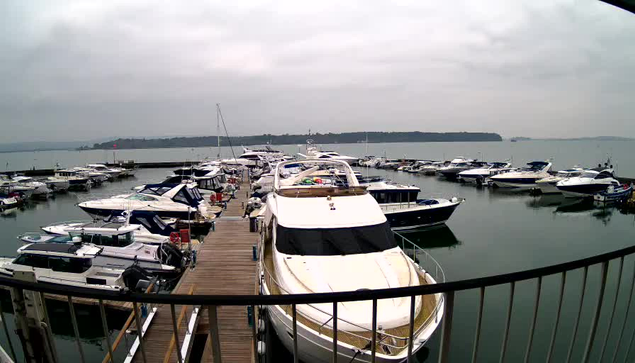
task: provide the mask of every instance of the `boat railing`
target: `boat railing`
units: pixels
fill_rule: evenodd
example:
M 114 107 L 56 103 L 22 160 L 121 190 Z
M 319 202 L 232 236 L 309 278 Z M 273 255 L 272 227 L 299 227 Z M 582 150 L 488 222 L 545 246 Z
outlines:
M 431 282 L 428 276 L 432 277 L 435 283 L 440 283 L 445 282 L 445 275 L 443 270 L 439 263 L 428 253 L 402 235 L 395 233 L 396 238 L 404 254 L 410 259 L 412 264 L 418 269 L 418 277 L 420 273 L 427 283 Z M 436 294 L 432 297 L 435 299 L 435 306 L 422 323 L 416 327 L 413 333 L 413 338 L 418 336 L 421 331 L 427 327 L 433 320 L 436 324 L 442 317 L 442 312 L 444 301 L 443 294 Z M 371 338 L 355 332 L 362 332 L 372 336 L 372 329 L 369 329 L 341 318 L 337 318 L 338 322 L 344 323 L 354 327 L 359 330 L 354 331 L 338 329 L 339 334 L 345 334 L 371 343 Z M 266 263 L 264 263 L 262 273 L 264 281 L 271 294 L 274 286 L 281 294 L 291 294 L 277 280 L 268 268 Z M 312 304 L 308 304 L 307 306 L 326 317 L 327 321 L 319 321 L 305 315 L 303 317 L 319 327 L 318 332 L 322 335 L 322 329 L 330 322 L 332 326 L 333 315 L 332 311 L 326 311 Z M 398 336 L 383 331 L 382 336 L 393 339 L 393 344 L 382 342 L 381 345 L 398 350 L 406 348 L 409 344 L 409 337 L 405 336 Z M 434 275 L 430 272 L 434 269 Z

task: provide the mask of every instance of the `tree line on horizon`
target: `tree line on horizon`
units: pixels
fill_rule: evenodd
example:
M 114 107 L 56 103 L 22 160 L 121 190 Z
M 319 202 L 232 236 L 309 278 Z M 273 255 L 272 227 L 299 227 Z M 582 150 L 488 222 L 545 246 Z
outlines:
M 351 132 L 345 133 L 284 134 L 280 135 L 267 134 L 250 136 L 238 136 L 229 138 L 225 137 L 220 138 L 220 146 L 236 146 L 263 145 L 267 144 L 274 145 L 285 145 L 304 144 L 310 139 L 316 144 L 361 143 L 368 141 L 368 143 L 426 142 L 481 142 L 502 141 L 502 137 L 498 133 L 475 132 L 448 132 L 444 133 L 426 132 Z M 198 137 L 179 137 L 150 139 L 142 138 L 121 138 L 101 143 L 95 143 L 91 149 L 131 149 L 154 148 L 203 147 L 216 146 L 218 141 L 217 136 L 202 136 Z M 81 149 L 88 149 L 87 146 Z

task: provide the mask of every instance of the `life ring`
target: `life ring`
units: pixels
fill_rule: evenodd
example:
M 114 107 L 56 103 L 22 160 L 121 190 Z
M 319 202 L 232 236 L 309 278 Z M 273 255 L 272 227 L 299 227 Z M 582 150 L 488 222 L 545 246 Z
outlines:
M 173 243 L 177 243 L 179 240 L 180 239 L 179 234 L 178 232 L 171 232 L 170 235 L 170 241 Z
M 210 196 L 210 198 L 209 198 L 211 203 L 215 203 L 217 198 L 216 197 L 216 193 L 212 193 Z

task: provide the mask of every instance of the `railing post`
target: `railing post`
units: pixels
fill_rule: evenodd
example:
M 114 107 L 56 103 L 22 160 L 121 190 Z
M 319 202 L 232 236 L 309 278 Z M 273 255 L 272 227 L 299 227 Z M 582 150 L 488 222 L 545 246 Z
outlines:
M 480 339 L 480 333 L 482 322 L 482 316 L 484 303 L 485 287 L 481 287 L 480 290 L 479 308 L 477 318 L 476 330 L 475 335 L 473 351 L 472 356 L 472 363 L 476 363 L 477 359 Z
M 555 341 L 557 336 L 557 332 L 561 313 L 564 291 L 566 283 L 566 271 L 561 274 L 561 281 L 560 292 L 558 300 L 558 306 L 554 326 L 552 333 L 546 361 L 548 363 L 550 363 L 553 352 L 555 345 Z
M 80 356 L 81 362 L 85 362 L 85 358 L 83 350 L 81 343 L 79 332 L 74 306 L 72 299 L 72 298 L 69 294 L 67 297 L 70 311 L 71 319 L 73 327 L 76 340 L 76 342 Z
M 112 363 L 114 363 L 114 359 L 113 350 L 112 344 L 110 340 L 109 330 L 106 317 L 104 305 L 102 299 L 99 299 L 98 301 L 103 329 L 107 345 L 108 345 L 108 359 Z
M 533 314 L 532 321 L 530 329 L 528 342 L 525 355 L 524 361 L 525 363 L 529 362 L 534 335 L 534 332 L 536 324 L 538 313 L 539 308 L 541 291 L 542 281 L 542 276 L 539 276 L 537 283 L 537 287 Z
M 333 345 L 332 349 L 333 353 L 333 363 L 337 363 L 338 353 L 338 326 L 337 328 L 338 322 L 338 311 L 337 302 L 333 302 L 333 315 L 332 313 L 333 319 L 332 329 L 333 333 Z
M 633 276 L 631 280 L 631 285 L 626 306 L 626 310 L 620 331 L 619 337 L 618 337 L 615 350 L 612 358 L 611 362 L 615 362 L 617 357 L 625 329 L 628 319 L 634 290 L 635 286 L 635 266 L 634 264 L 633 272 Z
M 415 308 L 416 296 L 412 294 L 410 301 L 410 309 L 409 328 L 408 343 L 407 362 L 410 363 L 411 361 L 413 349 L 414 342 L 413 341 L 414 334 Z
M 133 302 L 133 306 L 136 325 L 138 338 L 140 343 L 140 347 L 142 355 L 143 362 L 146 363 L 147 359 L 145 349 L 143 338 L 143 327 L 141 323 L 141 319 L 137 302 Z
M 606 348 L 613 323 L 616 307 L 618 302 L 619 294 L 622 278 L 623 269 L 624 261 L 623 255 L 620 259 L 619 269 L 618 276 L 618 280 L 616 286 L 616 290 L 613 304 L 610 316 L 609 323 L 604 341 L 603 342 L 600 355 L 600 361 L 603 361 L 604 354 Z
M 585 349 L 583 357 L 582 362 L 587 363 L 589 360 L 595 336 L 603 302 L 604 295 L 606 284 L 607 275 L 609 262 L 607 261 L 602 263 L 601 281 L 600 290 L 598 295 L 598 299 L 596 305 L 596 309 L 593 318 L 590 330 Z
M 176 346 L 176 351 L 178 362 L 179 363 L 183 363 L 183 359 L 181 353 L 181 348 L 179 340 L 178 326 L 176 317 L 175 308 L 174 304 L 170 304 L 170 309 L 172 321 L 173 328 L 173 332 Z
M 221 363 L 222 361 L 221 349 L 220 342 L 218 324 L 217 310 L 217 306 L 208 306 L 209 329 L 210 339 L 211 339 L 212 353 L 214 363 Z
M 2 321 L 3 329 L 7 338 L 12 358 L 14 362 L 17 362 L 17 360 L 14 348 L 12 342 L 10 334 L 6 323 L 6 319 L 2 309 L 2 307 L 0 303 L 0 320 Z
M 371 348 L 371 362 L 374 363 L 376 359 L 376 345 L 377 323 L 377 299 L 373 299 L 372 302 L 372 325 Z
M 439 359 L 438 363 L 445 363 L 449 362 L 449 351 L 451 339 L 451 333 L 453 313 L 454 301 L 454 291 L 450 291 L 445 294 L 445 311 L 443 319 L 442 333 L 440 347 Z
M 296 304 L 292 304 L 293 334 L 293 355 L 294 363 L 298 363 L 299 362 L 298 351 L 298 347 L 297 343 L 298 339 L 297 330 L 297 309 Z
M 504 332 L 499 363 L 503 363 L 505 359 L 509 334 L 510 327 L 513 308 L 514 297 L 515 287 L 515 283 L 513 280 L 510 284 L 510 293 L 509 304 L 507 314 L 505 330 Z
M 578 310 L 577 318 L 575 319 L 574 328 L 571 341 L 565 362 L 569 363 L 575 343 L 577 333 L 582 312 L 586 289 L 586 283 L 588 275 L 588 266 L 585 266 L 584 268 L 582 285 L 581 288 L 581 293 L 580 302 Z

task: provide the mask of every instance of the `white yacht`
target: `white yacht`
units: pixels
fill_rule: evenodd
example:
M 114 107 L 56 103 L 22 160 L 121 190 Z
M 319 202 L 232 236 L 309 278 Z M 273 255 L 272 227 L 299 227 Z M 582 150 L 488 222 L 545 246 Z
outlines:
M 47 187 L 52 191 L 55 193 L 65 193 L 69 190 L 70 186 L 70 184 L 69 180 L 56 177 L 49 177 L 47 178 L 42 180 L 42 182 L 46 183 Z
M 343 161 L 351 165 L 354 165 L 358 163 L 360 159 L 359 158 L 340 154 L 334 151 L 323 151 L 316 145 L 312 144 L 312 140 L 307 140 L 306 150 L 306 154 L 299 153 L 297 154 L 306 159 L 312 160 L 319 159 L 339 161 Z
M 91 168 L 83 167 L 75 167 L 72 169 L 89 176 L 93 186 L 97 186 L 101 185 L 105 182 L 113 179 L 112 175 L 104 172 L 100 172 L 95 170 Z
M 267 295 L 317 293 L 393 288 L 437 283 L 434 278 L 410 258 L 397 245 L 387 220 L 374 198 L 359 184 L 350 166 L 342 161 L 306 161 L 308 169 L 284 179 L 276 172 L 273 193 L 268 197 L 264 216 L 263 239 L 260 251 L 261 293 Z M 377 300 L 377 326 L 381 327 L 377 341 L 376 362 L 400 362 L 406 359 L 409 344 L 412 343 L 412 351 L 416 352 L 425 344 L 440 323 L 443 313 L 443 294 L 415 297 L 415 313 L 414 340 L 409 342 L 410 297 Z M 297 305 L 297 341 L 299 360 L 306 362 L 329 362 L 332 357 L 333 304 L 322 304 Z M 338 362 L 369 361 L 371 352 L 370 345 L 372 333 L 372 301 L 355 301 L 338 304 Z M 269 306 L 269 318 L 282 343 L 291 351 L 293 344 L 291 329 L 293 322 L 291 306 Z M 338 183 L 309 184 L 302 182 L 319 170 L 329 170 L 334 166 L 345 171 L 345 178 L 337 177 Z M 285 166 L 281 162 L 277 171 Z
M 113 179 L 121 177 L 124 172 L 124 170 L 119 168 L 110 168 L 103 164 L 87 164 L 86 167 L 87 168 L 99 173 L 102 173 L 110 176 L 111 179 Z
M 580 176 L 570 178 L 560 181 L 556 185 L 557 189 L 566 197 L 590 197 L 597 193 L 603 192 L 607 190 L 609 186 L 613 186 L 615 188 L 620 186 L 620 182 L 614 178 L 612 169 L 606 169 L 601 171 L 589 170 L 584 171 Z
M 438 169 L 444 166 L 444 162 L 438 161 L 431 163 L 427 165 L 422 166 L 418 171 L 419 175 L 420 174 L 431 176 L 436 174 Z
M 457 158 L 452 160 L 448 165 L 437 168 L 436 173 L 448 179 L 456 179 L 460 172 L 475 168 L 474 160 L 466 159 L 462 157 Z
M 33 187 L 33 191 L 31 195 L 33 198 L 46 199 L 52 194 L 52 191 L 48 188 L 47 184 L 42 182 L 36 181 L 33 178 L 25 176 L 14 176 L 11 180 L 17 184 L 17 185 L 29 188 Z
M 480 168 L 471 169 L 463 171 L 458 174 L 458 178 L 463 181 L 475 183 L 479 182 L 483 183 L 488 178 L 494 175 L 510 171 L 512 167 L 511 163 L 507 162 L 489 162 L 484 167 Z
M 69 189 L 76 190 L 84 190 L 89 191 L 92 187 L 92 182 L 89 175 L 87 173 L 74 170 L 67 169 L 63 170 L 55 170 L 55 178 L 65 180 L 69 182 Z
M 21 184 L 16 182 L 6 175 L 0 175 L 0 193 L 7 195 L 19 196 L 20 199 L 27 199 L 31 197 L 34 193 L 35 187 L 31 185 Z
M 132 225 L 137 225 L 138 228 L 133 231 L 135 241 L 140 243 L 156 245 L 170 242 L 169 236 L 174 232 L 179 232 L 174 228 L 173 223 L 168 223 L 154 212 L 134 211 L 126 212 L 121 216 L 111 216 L 104 220 L 74 221 L 57 222 L 40 228 L 48 234 L 64 236 L 73 233 L 80 233 L 87 228 L 112 228 L 119 229 L 125 226 Z
M 27 233 L 17 237 L 25 243 L 61 243 L 68 244 L 85 243 L 102 247 L 101 253 L 93 259 L 93 265 L 119 269 L 124 269 L 135 264 L 151 273 L 162 274 L 173 274 L 181 272 L 186 264 L 183 254 L 170 243 L 166 243 L 158 245 L 149 245 L 141 243 L 135 240 L 134 232 L 142 227 L 138 225 L 123 225 L 95 223 L 65 229 L 66 235 L 58 235 L 34 233 Z
M 7 195 L 0 195 L 0 211 L 2 211 L 14 208 L 18 206 L 20 202 L 16 197 L 12 197 Z
M 177 218 L 185 220 L 193 220 L 197 219 L 211 220 L 218 211 L 212 208 L 203 198 L 194 184 L 149 184 L 138 193 L 119 195 L 103 199 L 84 202 L 77 205 L 90 215 L 98 218 L 121 214 L 125 211 L 147 211 L 154 212 L 162 218 Z
M 584 171 L 584 169 L 577 167 L 572 168 L 558 171 L 556 174 L 536 181 L 536 183 L 542 194 L 560 194 L 561 192 L 556 188 L 557 183 L 568 178 L 580 176 Z
M 396 231 L 416 229 L 440 225 L 446 223 L 456 209 L 465 199 L 454 197 L 449 199 L 439 198 L 419 199 L 418 195 L 420 191 L 419 187 L 412 185 L 402 185 L 382 180 L 366 183 L 368 192 L 375 198 L 389 222 L 392 229 Z
M 534 161 L 529 163 L 527 167 L 518 171 L 512 171 L 495 175 L 489 178 L 496 187 L 506 188 L 531 189 L 537 187 L 536 181 L 550 176 L 549 172 L 552 165 L 550 161 Z
M 19 247 L 17 258 L 0 258 L 0 275 L 13 277 L 14 272 L 34 272 L 37 283 L 67 286 L 84 287 L 98 290 L 119 291 L 129 288 L 135 288 L 141 280 L 148 280 L 149 276 L 136 266 L 123 270 L 93 265 L 93 261 L 101 252 L 103 248 L 92 245 L 57 243 L 36 243 Z

